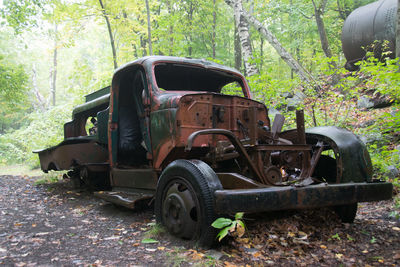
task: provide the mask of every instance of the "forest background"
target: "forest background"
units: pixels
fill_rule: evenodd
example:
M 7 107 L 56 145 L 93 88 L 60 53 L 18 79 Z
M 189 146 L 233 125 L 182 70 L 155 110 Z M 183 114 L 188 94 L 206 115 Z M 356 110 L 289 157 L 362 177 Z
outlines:
M 400 114 L 399 110 L 400 82 L 397 60 L 387 59 L 381 62 L 372 57 L 359 64 L 360 69 L 352 73 L 344 69 L 345 60 L 341 47 L 341 32 L 345 18 L 357 7 L 373 2 L 369 0 L 282 0 L 278 1 L 262 0 L 157 0 L 3 0 L 0 4 L 0 104 L 0 165 L 23 163 L 31 168 L 39 168 L 38 157 L 31 151 L 58 144 L 63 138 L 63 124 L 71 119 L 72 108 L 84 101 L 84 95 L 109 85 L 114 69 L 137 58 L 148 55 L 165 55 L 203 58 L 236 68 L 247 76 L 252 91 L 256 99 L 266 104 L 272 114 L 280 112 L 287 116 L 287 129 L 294 125 L 294 108 L 304 108 L 306 117 L 306 127 L 334 125 L 356 132 L 367 145 L 372 157 L 376 178 L 390 179 L 399 188 L 400 148 Z M 379 109 L 369 108 L 362 103 L 378 96 L 384 97 L 386 102 L 391 102 L 391 106 Z

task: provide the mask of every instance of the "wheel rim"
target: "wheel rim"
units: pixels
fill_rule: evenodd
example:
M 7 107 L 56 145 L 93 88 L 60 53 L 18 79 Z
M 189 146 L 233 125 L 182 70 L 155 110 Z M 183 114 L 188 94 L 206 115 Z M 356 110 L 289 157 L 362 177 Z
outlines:
M 194 237 L 198 232 L 200 219 L 198 217 L 200 213 L 198 200 L 191 185 L 186 181 L 181 178 L 176 178 L 169 183 L 167 187 L 165 187 L 162 208 L 162 219 L 164 224 L 171 233 L 177 236 L 190 239 Z

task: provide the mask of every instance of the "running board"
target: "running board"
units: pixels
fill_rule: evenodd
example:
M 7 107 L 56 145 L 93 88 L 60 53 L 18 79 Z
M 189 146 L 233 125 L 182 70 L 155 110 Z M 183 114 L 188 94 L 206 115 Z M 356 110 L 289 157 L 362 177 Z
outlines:
M 152 199 L 154 196 L 153 194 L 145 193 L 133 192 L 111 191 L 98 191 L 93 193 L 94 195 L 95 196 L 102 199 L 118 205 L 126 207 L 130 209 L 134 209 L 139 202 L 141 202 Z

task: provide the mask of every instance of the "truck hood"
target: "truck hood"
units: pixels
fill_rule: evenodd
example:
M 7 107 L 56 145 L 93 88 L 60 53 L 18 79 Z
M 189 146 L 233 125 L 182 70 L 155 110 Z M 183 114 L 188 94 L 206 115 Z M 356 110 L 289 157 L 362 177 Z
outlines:
M 153 104 L 153 109 L 156 110 L 160 110 L 174 108 L 178 108 L 180 101 L 189 101 L 191 96 L 219 96 L 227 98 L 239 97 L 247 101 L 250 101 L 262 104 L 260 102 L 243 97 L 237 96 L 233 96 L 222 94 L 211 92 L 203 92 L 183 91 L 164 91 L 155 98 L 159 101 L 158 102 Z

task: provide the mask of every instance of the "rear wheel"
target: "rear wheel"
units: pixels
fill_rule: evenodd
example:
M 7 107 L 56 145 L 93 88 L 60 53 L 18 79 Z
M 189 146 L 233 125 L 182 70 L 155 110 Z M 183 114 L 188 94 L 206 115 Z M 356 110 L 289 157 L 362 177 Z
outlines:
M 357 212 L 358 205 L 357 203 L 353 203 L 351 204 L 336 206 L 335 205 L 334 210 L 339 217 L 343 223 L 353 223 Z
M 216 174 L 208 165 L 201 161 L 197 160 L 177 160 L 168 165 L 163 172 L 158 183 L 155 202 L 155 208 L 156 220 L 167 228 L 170 233 L 180 238 L 196 240 L 203 246 L 211 246 L 215 240 L 216 230 L 210 226 L 217 217 L 214 206 L 215 201 L 214 196 L 214 191 L 223 188 Z

